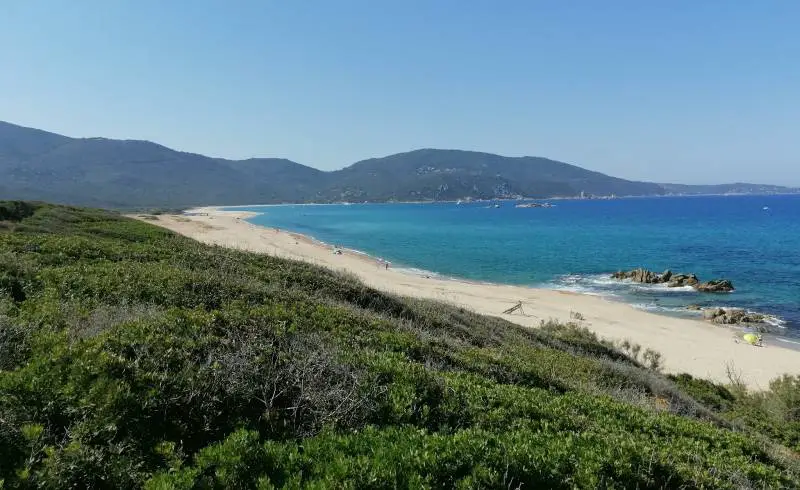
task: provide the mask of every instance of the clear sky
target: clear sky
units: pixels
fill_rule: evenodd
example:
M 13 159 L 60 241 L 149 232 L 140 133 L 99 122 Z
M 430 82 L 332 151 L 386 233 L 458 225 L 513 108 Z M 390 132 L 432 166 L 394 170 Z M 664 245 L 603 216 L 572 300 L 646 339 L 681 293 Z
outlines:
M 656 2 L 643 1 L 427 0 L 217 0 L 1 0 L 0 5 L 0 120 L 75 136 L 147 139 L 181 150 L 231 158 L 280 156 L 323 169 L 340 168 L 357 160 L 425 147 L 469 149 L 512 155 L 546 156 L 626 178 L 687 183 L 742 181 L 800 185 L 800 6 L 796 0 L 745 1 L 723 0 Z

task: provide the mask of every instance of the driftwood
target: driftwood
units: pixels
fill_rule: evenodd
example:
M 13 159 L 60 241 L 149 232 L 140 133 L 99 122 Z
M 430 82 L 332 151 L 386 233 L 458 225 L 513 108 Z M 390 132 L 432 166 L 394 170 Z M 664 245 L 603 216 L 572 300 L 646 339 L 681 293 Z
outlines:
M 517 304 L 506 310 L 501 313 L 506 314 L 511 314 L 518 310 L 524 315 L 525 315 L 523 308 L 523 304 L 520 300 Z

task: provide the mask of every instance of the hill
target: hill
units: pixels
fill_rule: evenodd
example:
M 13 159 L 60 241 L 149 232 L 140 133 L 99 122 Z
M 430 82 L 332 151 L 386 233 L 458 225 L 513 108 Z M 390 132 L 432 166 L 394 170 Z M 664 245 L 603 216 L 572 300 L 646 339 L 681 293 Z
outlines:
M 508 157 L 487 153 L 453 150 L 425 149 L 362 161 L 338 171 L 324 172 L 286 159 L 260 158 L 235 161 L 176 151 L 148 141 L 74 138 L 0 122 L 0 173 L 4 177 L 0 187 L 0 198 L 43 200 L 62 203 L 118 208 L 164 207 L 173 208 L 207 205 L 261 204 L 287 202 L 396 201 L 516 198 L 574 197 L 582 194 L 627 196 L 660 195 L 667 193 L 706 193 L 707 187 L 664 185 L 624 180 L 565 163 L 538 157 Z M 753 192 L 774 192 L 770 187 L 736 184 L 725 189 L 748 189 Z
M 797 412 L 800 378 L 777 379 L 766 393 L 749 394 L 735 385 L 724 387 L 686 376 L 661 376 L 654 353 L 630 357 L 576 325 L 543 324 L 540 329 L 528 329 L 452 306 L 397 297 L 369 289 L 354 279 L 304 263 L 205 245 L 111 212 L 24 202 L 0 202 L 0 484 L 5 488 L 412 488 L 793 488 L 800 485 L 800 419 Z
M 303 193 L 304 182 L 323 172 L 286 160 L 276 159 L 256 159 L 237 162 L 177 151 L 147 141 L 115 140 L 100 138 L 75 139 L 0 122 L 0 171 L 4 176 L 5 197 L 47 200 L 65 203 L 113 207 L 166 206 L 188 206 L 212 203 L 256 203 L 290 200 Z
M 423 149 L 360 162 L 335 173 L 333 187 L 328 189 L 327 195 L 339 196 L 343 199 L 366 200 L 453 200 L 466 197 L 488 199 L 494 198 L 576 196 L 582 192 L 601 195 L 656 195 L 665 192 L 658 185 L 623 180 L 568 164 L 538 157 L 507 157 L 486 153 L 452 150 Z

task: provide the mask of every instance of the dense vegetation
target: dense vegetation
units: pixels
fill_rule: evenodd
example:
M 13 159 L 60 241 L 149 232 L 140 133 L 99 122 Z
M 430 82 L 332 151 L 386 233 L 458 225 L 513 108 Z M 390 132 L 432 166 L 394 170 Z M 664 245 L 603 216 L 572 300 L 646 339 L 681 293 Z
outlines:
M 469 197 L 476 198 L 572 196 L 585 192 L 598 194 L 639 195 L 665 193 L 659 185 L 627 181 L 559 162 L 536 157 L 510 158 L 486 153 L 436 150 L 420 150 L 361 162 L 339 171 L 325 172 L 284 159 L 264 158 L 234 161 L 175 151 L 151 142 L 90 138 L 78 139 L 0 122 L 0 198 L 36 199 L 73 204 L 120 208 L 161 207 L 179 207 L 213 204 L 251 204 L 281 202 L 334 201 L 443 200 Z
M 399 298 L 369 289 L 354 279 L 306 264 L 198 244 L 157 227 L 101 211 L 28 203 L 0 203 L 0 488 L 265 488 L 306 486 L 320 488 L 480 488 L 771 488 L 800 486 L 797 378 L 778 380 L 773 391 L 756 395 L 683 376 L 668 379 L 576 326 L 548 324 L 535 331 L 445 305 Z

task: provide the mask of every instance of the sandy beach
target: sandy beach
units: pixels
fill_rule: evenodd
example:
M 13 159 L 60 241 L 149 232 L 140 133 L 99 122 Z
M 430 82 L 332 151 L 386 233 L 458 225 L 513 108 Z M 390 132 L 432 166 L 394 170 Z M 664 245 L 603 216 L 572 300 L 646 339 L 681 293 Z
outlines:
M 536 327 L 543 320 L 573 321 L 574 312 L 585 318 L 579 323 L 607 339 L 617 342 L 625 340 L 662 353 L 665 372 L 677 373 L 682 372 L 724 383 L 728 382 L 728 370 L 733 369 L 752 390 L 766 388 L 770 380 L 785 373 L 800 374 L 800 352 L 769 343 L 762 348 L 735 342 L 737 335 L 735 330 L 696 320 L 673 318 L 639 310 L 627 305 L 588 295 L 536 288 L 478 283 L 418 275 L 381 267 L 376 259 L 348 250 L 336 254 L 331 246 L 320 243 L 303 235 L 249 224 L 246 220 L 252 213 L 236 211 L 224 211 L 211 207 L 192 210 L 188 215 L 159 215 L 157 220 L 148 221 L 202 242 L 305 261 L 329 268 L 354 274 L 371 287 L 400 295 L 438 300 L 461 306 L 479 313 L 496 316 L 527 327 Z M 524 313 L 501 314 L 521 301 Z

